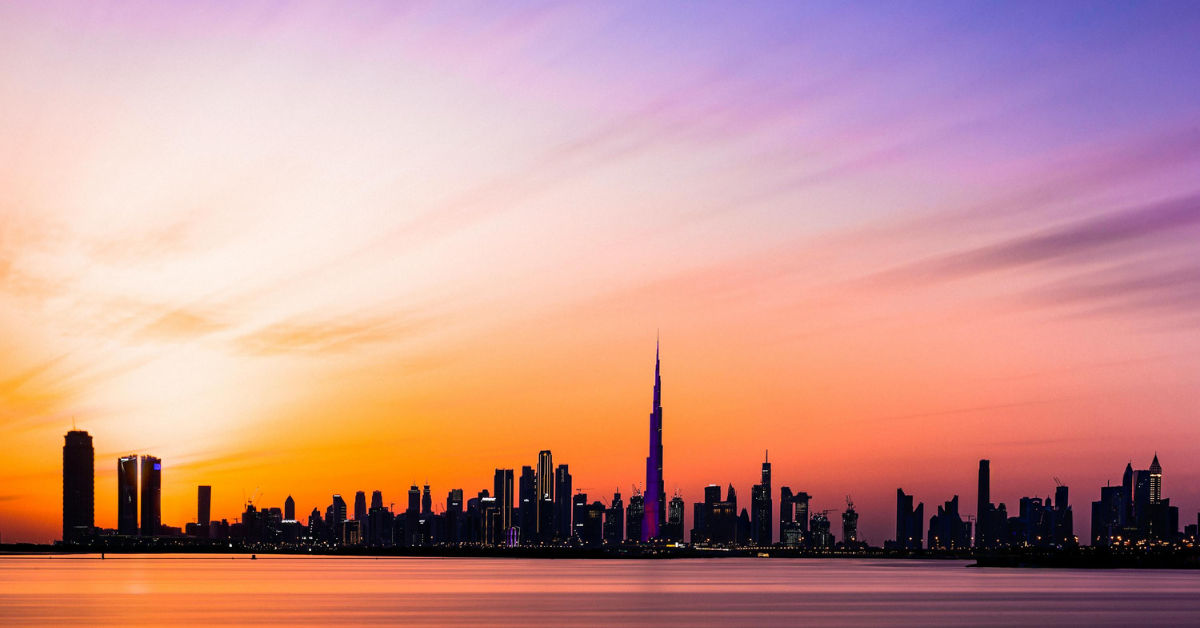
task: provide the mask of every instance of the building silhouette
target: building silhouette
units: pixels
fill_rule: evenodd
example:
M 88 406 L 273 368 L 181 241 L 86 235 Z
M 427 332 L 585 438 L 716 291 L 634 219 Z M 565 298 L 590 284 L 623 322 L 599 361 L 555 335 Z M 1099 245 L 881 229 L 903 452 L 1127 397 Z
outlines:
M 557 531 L 555 524 L 556 514 L 555 499 L 556 483 L 555 479 L 552 454 L 550 450 L 543 450 L 539 452 L 536 474 L 536 537 L 539 543 L 547 544 L 552 543 Z
M 572 522 L 572 477 L 566 464 L 560 464 L 555 471 L 555 482 L 554 495 L 556 507 L 556 521 L 558 540 L 565 541 L 571 539 L 573 535 Z
M 353 520 L 358 521 L 365 521 L 367 514 L 367 508 L 366 495 L 364 491 L 356 491 L 355 495 Z
M 672 542 L 684 542 L 685 503 L 677 488 L 677 490 L 668 504 L 667 523 L 662 535 L 665 541 Z
M 520 532 L 521 542 L 525 544 L 530 544 L 536 541 L 537 535 L 537 489 L 536 474 L 534 468 L 530 466 L 523 466 L 517 482 L 518 486 L 517 491 L 518 508 L 515 515 Z
M 574 495 L 572 499 L 572 520 L 573 522 L 571 539 L 575 542 L 582 543 L 585 538 L 585 527 L 587 524 L 587 511 L 589 506 L 586 493 L 579 492 Z
M 957 494 L 951 500 L 938 507 L 937 514 L 930 518 L 928 536 L 928 549 L 963 550 L 971 547 L 971 522 L 962 520 L 959 511 L 959 500 Z
M 809 545 L 814 549 L 826 550 L 835 548 L 835 538 L 831 530 L 831 525 L 826 512 L 816 512 L 812 514 L 810 522 L 810 541 Z
M 285 500 L 284 505 L 284 512 L 283 519 L 287 521 L 295 521 L 295 503 L 293 498 L 289 495 Z
M 604 542 L 610 544 L 620 544 L 624 539 L 625 526 L 624 505 L 621 494 L 619 490 L 614 492 L 612 500 L 609 506 L 604 513 Z
M 902 550 L 918 550 L 922 548 L 924 523 L 923 508 L 923 503 L 918 503 L 914 509 L 914 497 L 905 493 L 903 489 L 897 488 L 896 537 L 894 548 Z
M 975 547 L 991 547 L 992 545 L 989 533 L 991 527 L 992 483 L 992 472 L 991 461 L 985 460 L 979 460 L 979 490 L 975 504 Z
M 768 459 L 764 459 L 761 472 L 761 483 L 752 487 L 751 520 L 752 518 L 751 539 L 755 544 L 762 546 L 773 544 L 773 535 L 774 519 L 772 499 L 771 472 L 771 466 Z
M 513 526 L 514 477 L 512 469 L 496 469 L 494 474 L 493 495 L 497 500 L 496 504 L 500 511 L 500 529 L 505 532 Z
M 666 502 L 663 478 L 663 459 L 662 426 L 663 414 L 661 404 L 661 383 L 659 349 L 656 341 L 655 377 L 652 408 L 650 415 L 650 427 L 649 454 L 646 465 L 646 481 L 644 497 L 645 507 L 644 522 L 642 528 L 642 542 L 660 538 L 662 526 L 666 523 Z
M 148 455 L 141 458 L 140 473 L 141 477 L 140 498 L 140 509 L 141 513 L 140 532 L 143 536 L 158 535 L 161 524 L 161 459 Z
M 138 456 L 133 455 L 118 458 L 118 534 L 132 536 L 139 534 L 138 515 Z
M 200 526 L 209 526 L 211 518 L 211 486 L 203 485 L 198 487 L 197 496 L 197 524 Z
M 63 450 L 63 502 L 62 515 L 63 521 L 62 540 L 66 543 L 78 542 L 91 535 L 94 527 L 94 451 L 92 438 L 87 432 L 73 429 L 66 434 Z
M 641 491 L 638 487 L 634 486 L 626 512 L 626 531 L 625 538 L 631 542 L 640 542 L 642 538 L 642 526 L 644 522 L 644 499 Z

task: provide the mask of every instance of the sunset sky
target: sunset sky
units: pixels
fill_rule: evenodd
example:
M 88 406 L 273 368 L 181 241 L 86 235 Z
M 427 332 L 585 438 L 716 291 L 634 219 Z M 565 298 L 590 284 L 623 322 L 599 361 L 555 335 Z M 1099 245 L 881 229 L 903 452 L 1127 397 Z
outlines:
M 257 486 L 267 507 L 292 494 L 303 517 L 338 494 L 381 489 L 387 504 L 427 478 L 439 503 L 451 488 L 490 488 L 493 469 L 530 465 L 547 448 L 593 499 L 644 481 L 656 333 L 662 333 L 665 485 L 698 502 L 706 483 L 734 484 L 746 506 L 767 448 L 776 484 L 813 494 L 812 509 L 841 509 L 852 494 L 865 539 L 875 545 L 893 537 L 896 487 L 933 509 L 956 494 L 973 514 L 977 460 L 991 459 L 993 499 L 1015 510 L 1019 496 L 1052 494 L 1055 476 L 1071 487 L 1077 536 L 1088 537 L 1089 504 L 1129 461 L 1144 469 L 1156 451 L 1164 469 L 1164 495 L 1194 524 L 1200 495 L 1200 2 L 690 3 L 0 2 L 0 538 L 44 542 L 61 534 L 61 445 L 73 421 L 96 439 L 96 525 L 116 527 L 116 457 L 133 453 L 163 457 L 163 523 L 180 527 L 196 517 L 196 485 L 212 484 L 215 517 L 234 519 Z

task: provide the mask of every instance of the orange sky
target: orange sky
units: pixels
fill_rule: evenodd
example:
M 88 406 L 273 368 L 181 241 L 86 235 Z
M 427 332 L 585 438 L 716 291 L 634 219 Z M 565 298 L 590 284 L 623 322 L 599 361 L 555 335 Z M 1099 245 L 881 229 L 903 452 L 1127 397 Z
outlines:
M 665 480 L 694 502 L 707 482 L 734 483 L 745 502 L 768 447 L 777 484 L 812 493 L 814 509 L 838 508 L 853 494 L 869 543 L 890 539 L 897 486 L 932 508 L 956 494 L 973 513 L 975 462 L 990 457 L 995 501 L 1052 493 L 1056 475 L 1071 486 L 1078 535 L 1087 537 L 1088 501 L 1131 460 L 1142 469 L 1157 450 L 1165 471 L 1164 490 L 1189 524 L 1200 505 L 1195 453 L 1200 368 L 1199 147 L 1194 104 L 1166 74 L 1196 61 L 1171 46 L 1187 42 L 1102 22 L 1115 45 L 1097 48 L 1091 30 L 1055 32 L 1059 48 L 1013 48 L 1016 18 L 966 26 L 943 15 L 915 15 L 886 26 L 849 8 L 822 16 L 821 29 L 793 16 L 696 14 L 683 24 L 626 6 L 459 13 L 433 4 L 402 14 L 342 14 L 308 3 L 270 15 L 263 7 L 217 11 L 148 5 L 81 16 L 51 3 L 11 3 L 0 14 L 0 272 L 0 537 L 45 542 L 61 532 L 61 443 L 73 419 L 96 438 L 96 524 L 115 527 L 116 457 L 135 452 L 163 457 L 163 523 L 179 526 L 194 519 L 196 485 L 212 484 L 215 516 L 233 519 L 256 486 L 268 507 L 293 494 L 301 514 L 360 489 L 399 503 L 410 482 L 431 481 L 436 503 L 452 488 L 489 488 L 493 468 L 533 465 L 541 448 L 572 468 L 575 486 L 603 499 L 644 480 L 656 330 L 662 330 Z M 1046 23 L 1071 17 L 1051 6 Z

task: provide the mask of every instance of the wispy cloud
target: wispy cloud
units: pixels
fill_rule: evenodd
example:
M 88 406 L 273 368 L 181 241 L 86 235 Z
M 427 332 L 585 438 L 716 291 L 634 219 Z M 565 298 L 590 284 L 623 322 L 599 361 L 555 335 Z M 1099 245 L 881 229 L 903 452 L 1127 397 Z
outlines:
M 253 355 L 267 356 L 292 353 L 305 354 L 323 354 L 343 352 L 370 345 L 399 342 L 409 339 L 434 325 L 433 319 L 398 315 L 367 318 L 298 318 L 265 326 L 235 339 L 232 344 L 237 352 Z
M 878 273 L 866 279 L 868 283 L 885 286 L 925 284 L 962 278 L 1043 263 L 1066 264 L 1098 263 L 1139 251 L 1154 251 L 1164 246 L 1190 242 L 1195 234 L 1185 233 L 1200 226 L 1200 196 L 1189 196 L 1103 215 L 1007 239 L 997 243 L 937 256 Z M 1133 252 L 1127 246 L 1137 246 Z

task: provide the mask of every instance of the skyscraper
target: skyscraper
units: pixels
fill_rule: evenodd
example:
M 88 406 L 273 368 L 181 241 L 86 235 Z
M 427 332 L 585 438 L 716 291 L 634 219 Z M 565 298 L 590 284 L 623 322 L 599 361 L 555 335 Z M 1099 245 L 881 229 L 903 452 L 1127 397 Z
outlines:
M 211 486 L 198 486 L 197 518 L 197 522 L 199 526 L 205 527 L 209 525 L 211 517 Z
M 572 477 L 566 464 L 560 464 L 555 471 L 555 496 L 557 533 L 560 539 L 564 541 L 572 537 L 572 504 L 571 500 L 572 486 Z
M 624 505 L 620 491 L 615 491 L 610 506 L 604 514 L 603 532 L 604 542 L 612 544 L 620 544 L 624 538 Z
M 1149 500 L 1151 505 L 1158 505 L 1162 500 L 1162 469 L 1155 453 L 1152 463 L 1149 468 Z
M 346 503 L 340 494 L 335 494 L 332 499 L 332 503 L 329 511 L 329 515 L 326 519 L 326 525 L 333 530 L 335 537 L 340 539 L 344 523 L 347 519 L 347 507 Z
M 367 517 L 367 494 L 362 491 L 356 491 L 354 494 L 354 521 L 364 521 Z
M 295 503 L 293 498 L 289 495 L 285 500 L 284 509 L 284 521 L 295 521 Z
M 514 476 L 512 469 L 496 469 L 494 476 L 494 490 L 493 495 L 497 501 L 497 506 L 500 510 L 500 532 L 505 532 L 513 526 Z
M 923 510 L 923 503 L 919 503 L 914 509 L 914 498 L 898 488 L 897 493 L 896 538 L 895 544 L 896 549 L 907 550 L 921 549 L 923 542 L 923 529 L 924 525 Z
M 534 541 L 537 535 L 537 517 L 538 507 L 536 474 L 532 466 L 523 466 L 518 481 L 517 497 L 518 501 L 518 511 L 517 522 L 520 528 L 520 539 L 522 543 L 528 544 Z
M 641 540 L 642 536 L 641 531 L 644 520 L 644 502 L 642 493 L 635 485 L 627 508 L 626 519 L 626 532 L 625 539 L 631 542 L 637 542 Z
M 536 505 L 537 537 L 539 542 L 546 543 L 552 541 L 554 535 L 555 503 L 555 481 L 551 450 L 543 450 L 539 452 L 536 474 Z
M 370 510 L 379 509 L 383 509 L 384 507 L 382 495 L 381 491 L 377 490 L 373 490 L 370 505 Z
M 138 520 L 138 456 L 132 455 L 119 458 L 118 463 L 118 533 L 122 535 L 137 535 L 139 531 Z
M 140 494 L 141 524 L 140 531 L 143 536 L 158 535 L 161 524 L 161 459 L 149 455 L 141 457 L 141 483 Z
M 407 507 L 404 519 L 405 523 L 405 543 L 410 546 L 414 545 L 419 535 L 419 529 L 420 507 L 421 497 L 420 490 L 414 482 L 409 489 Z
M 754 542 L 759 545 L 771 545 L 773 541 L 773 531 L 774 523 L 773 506 L 771 492 L 771 467 L 769 460 L 765 459 L 762 468 L 761 483 L 752 487 L 752 499 L 751 510 L 752 524 L 751 535 Z
M 847 549 L 853 549 L 858 546 L 857 526 L 858 520 L 858 516 L 851 498 L 848 494 L 846 500 L 847 507 L 842 516 L 843 545 Z
M 978 480 L 978 493 L 975 538 L 975 546 L 981 548 L 991 546 L 989 535 L 990 505 L 990 461 L 985 459 L 979 461 Z
M 668 509 L 667 522 L 663 532 L 664 539 L 669 542 L 682 542 L 684 539 L 684 533 L 685 503 L 677 488 L 675 493 L 668 504 Z
M 91 436 L 85 431 L 71 430 L 66 435 L 63 450 L 63 525 L 62 540 L 67 543 L 76 542 L 89 533 L 94 526 L 94 450 Z
M 645 505 L 644 523 L 642 527 L 642 541 L 660 538 L 660 530 L 666 520 L 666 502 L 663 475 L 662 421 L 660 364 L 658 343 L 656 341 L 656 360 L 652 410 L 650 414 L 650 432 L 649 455 L 647 459 L 647 477 L 644 497 Z

